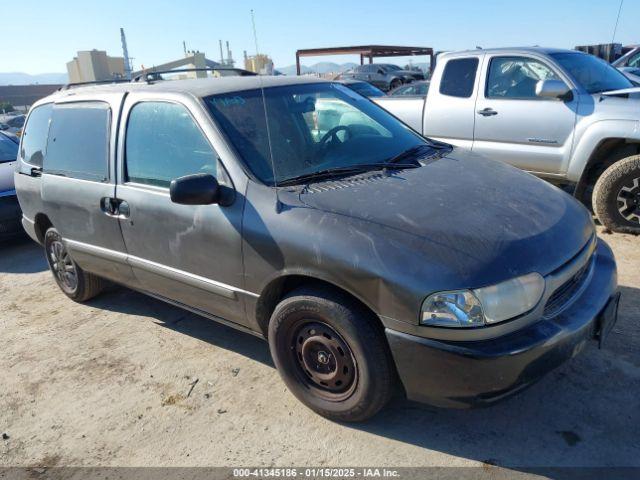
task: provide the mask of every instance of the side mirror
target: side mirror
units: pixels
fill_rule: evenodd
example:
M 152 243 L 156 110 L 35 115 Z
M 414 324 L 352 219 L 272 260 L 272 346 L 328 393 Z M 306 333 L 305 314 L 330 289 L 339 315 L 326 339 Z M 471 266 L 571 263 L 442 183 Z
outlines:
M 535 92 L 538 97 L 547 98 L 554 98 L 567 99 L 571 91 L 567 85 L 561 80 L 547 79 L 549 80 L 542 80 L 538 81 L 536 85 Z
M 170 188 L 170 195 L 171 201 L 178 204 L 191 205 L 206 205 L 218 203 L 220 187 L 215 177 L 210 174 L 202 173 L 184 176 L 177 178 L 171 181 Z

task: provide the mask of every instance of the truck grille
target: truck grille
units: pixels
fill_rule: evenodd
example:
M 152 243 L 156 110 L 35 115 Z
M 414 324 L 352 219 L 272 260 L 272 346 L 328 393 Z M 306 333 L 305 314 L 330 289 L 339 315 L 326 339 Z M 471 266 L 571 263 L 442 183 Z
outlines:
M 591 265 L 593 257 L 590 257 L 588 261 L 570 278 L 553 292 L 553 293 L 549 298 L 544 308 L 543 315 L 546 317 L 550 317 L 554 316 L 560 312 L 574 296 L 584 283 L 588 275 L 590 265 Z

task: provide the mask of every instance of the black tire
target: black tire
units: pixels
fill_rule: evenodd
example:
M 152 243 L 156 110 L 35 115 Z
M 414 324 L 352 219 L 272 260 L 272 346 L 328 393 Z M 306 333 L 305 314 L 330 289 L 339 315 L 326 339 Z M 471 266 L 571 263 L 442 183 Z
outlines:
M 397 79 L 395 79 L 390 82 L 389 91 L 393 90 L 403 84 L 401 80 Z
M 614 232 L 640 234 L 640 155 L 634 155 L 616 162 L 604 171 L 596 182 L 592 199 L 594 211 L 600 222 L 608 229 Z
M 354 422 L 363 421 L 375 415 L 390 399 L 396 379 L 392 358 L 382 329 L 372 314 L 344 294 L 327 289 L 317 288 L 304 288 L 292 292 L 278 304 L 271 318 L 268 334 L 270 349 L 275 365 L 288 388 L 302 403 L 322 416 L 337 421 Z
M 59 288 L 71 299 L 78 302 L 84 302 L 98 295 L 102 290 L 105 284 L 102 279 L 81 269 L 73 260 L 67 251 L 60 234 L 55 228 L 51 227 L 46 232 L 44 238 L 44 243 L 45 255 L 50 269 Z

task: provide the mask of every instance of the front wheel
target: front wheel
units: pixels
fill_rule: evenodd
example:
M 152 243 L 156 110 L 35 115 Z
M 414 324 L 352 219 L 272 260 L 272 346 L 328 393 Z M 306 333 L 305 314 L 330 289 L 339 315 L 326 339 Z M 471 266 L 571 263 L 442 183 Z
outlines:
M 395 89 L 402 85 L 402 81 L 398 79 L 395 79 L 391 81 L 389 88 L 390 91 Z
M 84 302 L 94 297 L 100 293 L 104 287 L 104 283 L 102 279 L 81 269 L 74 261 L 69 254 L 60 234 L 55 228 L 51 227 L 46 231 L 44 239 L 44 245 L 45 253 L 49 267 L 59 288 L 71 299 L 78 302 Z
M 640 234 L 640 155 L 634 155 L 618 161 L 605 170 L 596 182 L 592 200 L 595 213 L 602 224 L 608 229 L 615 232 Z
M 319 289 L 299 289 L 287 296 L 275 309 L 269 327 L 269 345 L 274 362 L 285 383 L 294 395 L 305 405 L 321 415 L 333 420 L 354 422 L 366 420 L 376 414 L 388 401 L 391 395 L 395 378 L 393 364 L 383 331 L 372 314 L 352 300 L 337 292 Z

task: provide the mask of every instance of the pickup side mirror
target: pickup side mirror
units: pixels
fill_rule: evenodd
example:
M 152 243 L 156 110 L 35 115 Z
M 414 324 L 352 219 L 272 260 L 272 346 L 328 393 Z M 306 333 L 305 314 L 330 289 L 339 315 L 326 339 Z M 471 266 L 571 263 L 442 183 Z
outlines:
M 220 187 L 215 177 L 210 174 L 202 173 L 184 176 L 177 178 L 171 181 L 170 188 L 170 195 L 171 201 L 178 204 L 191 205 L 206 205 L 218 203 L 219 199 Z
M 541 80 L 537 82 L 535 92 L 538 97 L 547 98 L 551 98 L 568 99 L 571 92 L 570 88 L 561 80 L 549 79 L 547 80 Z

